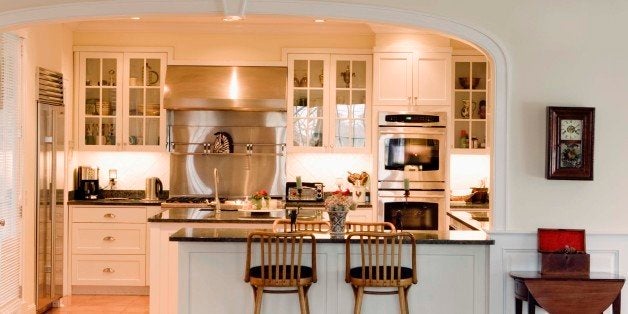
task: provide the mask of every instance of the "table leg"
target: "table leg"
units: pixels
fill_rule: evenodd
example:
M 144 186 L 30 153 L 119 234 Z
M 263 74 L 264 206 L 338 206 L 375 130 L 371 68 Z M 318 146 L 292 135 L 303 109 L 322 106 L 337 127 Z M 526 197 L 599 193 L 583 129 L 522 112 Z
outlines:
M 522 314 L 522 300 L 515 298 L 515 313 L 518 314 Z
M 536 302 L 534 298 L 531 293 L 528 293 L 528 314 L 534 314 L 535 312 Z
M 621 290 L 613 302 L 612 307 L 612 313 L 615 314 L 620 314 L 621 310 Z

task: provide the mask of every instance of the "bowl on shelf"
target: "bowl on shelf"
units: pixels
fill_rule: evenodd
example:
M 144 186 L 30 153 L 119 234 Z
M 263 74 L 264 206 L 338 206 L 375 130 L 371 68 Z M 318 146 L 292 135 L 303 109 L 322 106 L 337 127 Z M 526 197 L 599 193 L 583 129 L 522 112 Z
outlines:
M 470 78 L 468 77 L 458 77 L 459 83 L 463 89 L 469 89 L 470 85 Z M 472 86 L 471 84 L 472 89 L 476 89 L 479 84 L 480 80 L 481 79 L 476 77 L 472 79 Z

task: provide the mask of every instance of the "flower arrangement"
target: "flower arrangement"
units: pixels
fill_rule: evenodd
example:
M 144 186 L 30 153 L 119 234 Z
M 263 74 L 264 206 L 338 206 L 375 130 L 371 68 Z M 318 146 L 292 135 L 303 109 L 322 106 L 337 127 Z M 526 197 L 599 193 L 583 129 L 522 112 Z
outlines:
M 325 207 L 327 211 L 340 211 L 353 210 L 356 208 L 356 204 L 353 200 L 351 193 L 348 189 L 343 191 L 339 190 L 334 192 L 330 196 L 326 198 L 325 203 Z
M 257 200 L 265 199 L 269 199 L 270 198 L 267 191 L 264 189 L 263 189 L 256 192 L 252 195 L 252 199 Z

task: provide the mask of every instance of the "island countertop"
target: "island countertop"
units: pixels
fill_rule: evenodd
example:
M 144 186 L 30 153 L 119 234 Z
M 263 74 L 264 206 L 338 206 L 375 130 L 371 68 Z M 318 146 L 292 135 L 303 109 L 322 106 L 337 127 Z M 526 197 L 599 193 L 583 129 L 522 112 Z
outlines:
M 254 231 L 269 231 L 260 229 L 237 229 L 215 228 L 182 228 L 169 237 L 170 241 L 179 242 L 246 242 L 249 232 Z M 451 231 L 446 234 L 434 232 L 427 232 L 408 231 L 415 236 L 417 244 L 429 244 L 484 245 L 493 245 L 495 241 L 487 238 L 482 239 L 482 232 L 478 232 L 474 233 L 457 231 Z M 328 233 L 314 233 L 317 243 L 345 243 L 345 238 L 331 238 Z

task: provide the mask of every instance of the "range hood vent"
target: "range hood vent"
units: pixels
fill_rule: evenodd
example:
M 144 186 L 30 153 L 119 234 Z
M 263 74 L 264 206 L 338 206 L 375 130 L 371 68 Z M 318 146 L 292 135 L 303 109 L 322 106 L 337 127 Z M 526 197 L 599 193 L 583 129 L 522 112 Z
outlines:
M 164 93 L 164 108 L 172 110 L 224 110 L 247 111 L 286 111 L 286 97 L 287 67 L 237 66 L 197 66 L 171 65 L 167 67 L 166 86 Z

